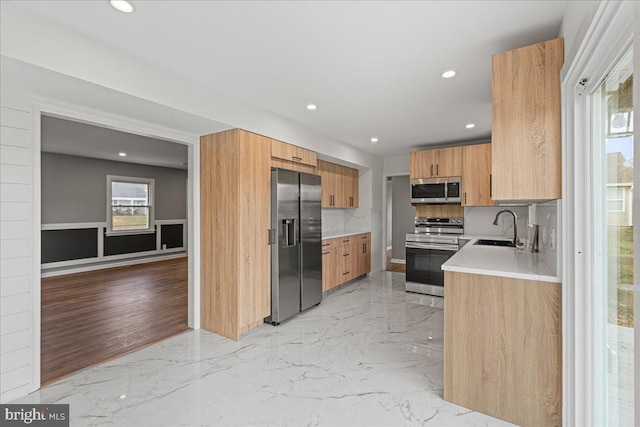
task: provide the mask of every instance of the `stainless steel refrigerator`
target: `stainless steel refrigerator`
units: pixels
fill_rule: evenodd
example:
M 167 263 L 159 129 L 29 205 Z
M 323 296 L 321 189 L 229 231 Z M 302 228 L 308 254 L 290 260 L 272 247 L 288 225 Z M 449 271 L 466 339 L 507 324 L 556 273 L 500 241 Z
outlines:
M 276 325 L 300 312 L 320 303 L 322 299 L 321 208 L 321 181 L 319 176 L 273 168 L 271 179 L 271 315 L 265 320 Z

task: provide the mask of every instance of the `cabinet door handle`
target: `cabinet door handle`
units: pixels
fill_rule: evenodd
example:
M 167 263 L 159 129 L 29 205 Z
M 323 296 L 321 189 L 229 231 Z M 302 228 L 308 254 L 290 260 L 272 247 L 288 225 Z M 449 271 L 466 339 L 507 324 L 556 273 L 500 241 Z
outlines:
M 366 243 L 363 243 L 363 252 L 362 252 L 363 254 L 366 253 Z
M 490 199 L 492 196 L 492 174 L 490 174 Z
M 350 255 L 348 252 L 347 254 L 343 254 L 343 257 L 349 256 Z
M 464 203 L 466 206 L 467 202 L 467 192 L 465 192 L 464 195 Z
M 436 175 L 439 176 L 439 164 L 437 164 L 436 167 Z
M 291 158 L 295 161 L 300 161 L 303 159 L 300 157 L 294 156 Z
M 349 239 L 341 241 L 344 243 L 347 243 L 351 240 Z
M 326 251 L 328 252 L 323 252 L 322 255 L 330 254 L 330 251 Z
M 330 246 L 330 243 L 325 243 L 323 244 L 321 245 L 323 246 Z
M 430 175 L 433 176 L 433 163 L 431 166 L 431 170 Z
M 348 270 L 347 272 L 343 273 L 343 276 L 349 274 Z

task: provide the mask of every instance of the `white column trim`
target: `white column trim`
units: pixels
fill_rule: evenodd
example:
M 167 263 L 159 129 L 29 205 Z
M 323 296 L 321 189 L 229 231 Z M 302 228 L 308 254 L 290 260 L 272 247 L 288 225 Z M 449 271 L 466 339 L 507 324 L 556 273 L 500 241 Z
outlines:
M 591 145 L 584 142 L 591 141 L 590 94 L 631 41 L 634 6 L 632 1 L 613 2 L 602 1 L 572 63 L 566 64 L 562 72 L 563 132 L 563 181 L 562 238 L 563 338 L 563 426 L 584 426 L 599 425 L 599 414 L 595 414 L 595 359 L 594 334 L 598 332 L 594 318 L 593 255 L 593 229 L 591 185 L 592 160 Z M 583 79 L 588 80 L 585 88 L 578 84 Z

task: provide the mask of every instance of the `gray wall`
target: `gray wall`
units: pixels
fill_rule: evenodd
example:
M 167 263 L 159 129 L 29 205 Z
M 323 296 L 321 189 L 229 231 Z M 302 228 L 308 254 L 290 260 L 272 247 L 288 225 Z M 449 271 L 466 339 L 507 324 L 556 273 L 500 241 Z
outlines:
M 389 178 L 386 183 L 387 191 L 386 211 L 387 213 L 387 233 L 385 243 L 385 253 L 387 247 L 392 247 L 393 243 L 392 242 L 392 217 L 393 219 L 392 206 L 393 195 L 392 186 L 392 180 Z
M 186 197 L 186 189 L 187 171 L 185 170 L 134 164 L 43 152 L 41 157 L 42 185 L 42 223 L 106 222 L 106 175 L 113 175 L 148 178 L 155 178 L 155 219 L 186 219 L 187 202 Z
M 392 176 L 392 258 L 405 260 L 405 244 L 406 234 L 414 232 L 414 228 L 415 208 L 411 205 L 410 198 L 410 188 L 409 176 Z

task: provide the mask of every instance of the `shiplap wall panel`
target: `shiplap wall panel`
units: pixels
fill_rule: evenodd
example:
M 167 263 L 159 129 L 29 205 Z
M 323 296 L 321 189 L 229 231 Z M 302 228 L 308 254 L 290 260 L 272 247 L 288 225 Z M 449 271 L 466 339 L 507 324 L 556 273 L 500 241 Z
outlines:
M 16 333 L 28 329 L 30 325 L 30 312 L 17 313 L 17 314 L 2 316 L 0 323 L 0 337 L 7 335 Z
M 0 221 L 0 240 L 19 239 L 29 239 L 31 231 L 30 221 Z M 1 253 L 0 257 L 2 257 Z
M 0 344 L 2 348 L 2 354 L 8 353 L 14 351 L 21 349 L 30 347 L 30 332 L 29 328 L 16 332 L 3 335 L 0 336 Z
M 1 373 L 3 382 L 0 385 L 0 391 L 5 392 L 13 389 L 19 387 L 23 386 L 29 382 L 24 379 L 29 378 L 30 374 L 30 367 L 31 366 L 27 365 L 20 368 Z
M 28 239 L 12 239 L 10 240 L 0 240 L 0 257 L 3 259 L 7 259 L 27 257 L 29 256 L 29 243 Z
M 0 201 L 5 202 L 24 202 L 26 203 L 31 201 L 31 186 L 27 184 L 0 183 Z M 5 165 L 0 165 L 1 168 Z
M 29 274 L 30 268 L 29 257 L 24 257 L 22 258 L 14 258 L 4 259 L 0 260 L 0 266 L 2 271 L 0 273 L 0 278 L 4 278 L 27 275 Z
M 0 404 L 25 395 L 33 389 L 33 363 L 32 344 L 33 340 L 32 313 L 33 278 L 31 272 L 33 268 L 31 254 L 33 196 L 32 169 L 33 157 L 31 135 L 32 116 L 29 112 L 30 102 L 23 97 L 3 91 L 1 95 L 0 120 Z
M 31 208 L 30 204 L 23 202 L 0 202 L 0 219 L 4 221 L 24 221 L 29 218 L 31 214 L 30 209 Z
M 0 356 L 0 373 L 3 373 L 18 369 L 29 365 L 29 348 L 24 348 L 8 353 L 6 353 Z
M 2 126 L 0 128 L 0 144 L 7 146 L 13 146 L 17 147 L 30 148 L 29 139 L 29 134 L 28 130 Z
M 0 394 L 0 402 L 9 402 L 20 397 L 27 395 L 30 391 L 30 387 L 29 383 Z
M 30 175 L 31 169 L 27 166 L 21 165 L 3 164 L 0 173 L 0 182 L 5 183 L 9 183 L 30 184 Z
M 19 165 L 28 166 L 31 160 L 30 159 L 31 152 L 28 148 L 10 146 L 0 145 L 0 163 L 7 165 Z
M 3 316 L 25 312 L 29 311 L 29 293 L 24 293 L 22 294 L 3 297 L 0 300 L 0 310 Z
M 5 127 L 16 128 L 25 130 L 29 130 L 30 126 L 30 116 L 28 112 L 24 110 L 1 106 L 0 109 L 0 125 Z
M 14 295 L 25 294 L 29 292 L 29 275 L 24 275 L 22 276 L 15 276 L 2 279 L 0 286 L 0 298 Z M 4 312 L 3 316 L 7 314 Z

